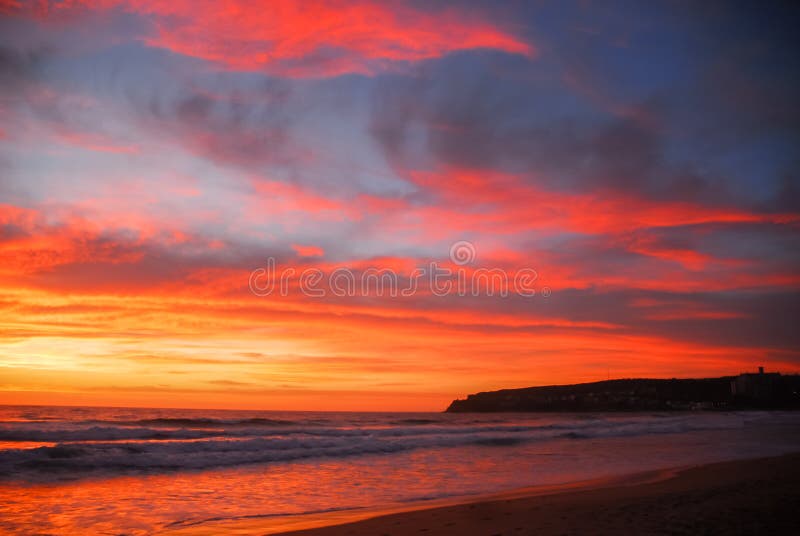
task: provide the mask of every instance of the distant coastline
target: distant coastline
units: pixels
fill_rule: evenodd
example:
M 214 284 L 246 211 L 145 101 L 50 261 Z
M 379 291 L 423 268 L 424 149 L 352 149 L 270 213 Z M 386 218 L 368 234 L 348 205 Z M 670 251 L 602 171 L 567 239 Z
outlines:
M 467 412 L 586 411 L 675 411 L 698 410 L 793 409 L 800 409 L 800 375 L 783 375 L 777 372 L 765 372 L 761 367 L 758 372 L 713 378 L 687 379 L 618 379 L 570 385 L 555 385 L 483 392 L 468 395 L 466 399 L 455 399 L 445 411 L 450 413 Z

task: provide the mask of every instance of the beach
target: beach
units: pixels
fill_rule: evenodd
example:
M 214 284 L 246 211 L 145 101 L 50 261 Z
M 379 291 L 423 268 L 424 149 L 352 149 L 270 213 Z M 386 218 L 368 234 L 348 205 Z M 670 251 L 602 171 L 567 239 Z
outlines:
M 642 473 L 628 477 L 588 483 L 583 489 L 558 490 L 536 489 L 522 490 L 477 501 L 436 507 L 423 507 L 334 525 L 283 531 L 271 521 L 254 519 L 232 523 L 210 524 L 173 534 L 283 534 L 295 536 L 400 536 L 414 534 L 430 536 L 474 536 L 532 534 L 542 535 L 589 534 L 797 534 L 800 528 L 797 506 L 800 502 L 800 453 L 775 457 L 717 463 L 668 471 Z M 298 526 L 326 523 L 324 516 L 295 521 Z M 328 521 L 338 521 L 336 515 Z

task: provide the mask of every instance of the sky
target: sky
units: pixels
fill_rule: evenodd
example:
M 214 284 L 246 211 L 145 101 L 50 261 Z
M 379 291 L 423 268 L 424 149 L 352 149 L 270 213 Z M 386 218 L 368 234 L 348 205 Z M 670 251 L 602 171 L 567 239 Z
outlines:
M 690 377 L 730 375 L 757 368 L 800 372 L 800 123 L 799 10 L 778 2 L 454 2 L 126 0 L 0 1 L 0 403 L 315 410 L 443 410 L 450 400 L 476 391 L 622 377 Z M 411 292 L 382 292 L 377 281 L 387 272 Z M 429 278 L 433 262 L 453 286 L 444 293 Z M 514 291 L 503 293 L 497 279 L 474 279 L 480 271 L 505 277 Z M 337 293 L 349 276 L 359 284 Z M 279 275 L 286 283 L 266 292 Z M 515 284 L 527 275 L 524 293 Z

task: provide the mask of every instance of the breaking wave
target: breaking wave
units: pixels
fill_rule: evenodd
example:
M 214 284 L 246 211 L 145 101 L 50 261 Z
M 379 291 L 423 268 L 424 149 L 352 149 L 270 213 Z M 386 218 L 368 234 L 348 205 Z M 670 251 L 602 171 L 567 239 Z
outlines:
M 689 415 L 666 416 L 661 415 L 600 416 L 587 420 L 579 415 L 522 419 L 511 417 L 504 423 L 496 417 L 484 421 L 437 418 L 372 418 L 360 422 L 332 421 L 328 423 L 265 418 L 227 419 L 169 417 L 98 422 L 89 420 L 66 422 L 7 422 L 0 424 L 0 441 L 11 447 L 0 450 L 0 479 L 27 480 L 77 479 L 91 476 L 206 469 L 265 463 L 282 463 L 313 458 L 334 458 L 387 454 L 418 449 L 474 446 L 480 448 L 496 448 L 538 441 L 579 441 L 593 438 L 675 433 L 742 426 L 745 418 L 739 414 Z M 13 448 L 14 442 L 33 443 L 34 448 Z

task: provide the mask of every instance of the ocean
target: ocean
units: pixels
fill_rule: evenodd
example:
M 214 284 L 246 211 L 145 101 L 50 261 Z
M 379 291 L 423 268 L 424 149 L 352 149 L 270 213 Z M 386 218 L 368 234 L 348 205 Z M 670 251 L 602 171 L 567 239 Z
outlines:
M 541 414 L 349 413 L 65 407 L 0 406 L 0 533 L 144 535 L 221 520 L 257 517 L 286 518 L 309 514 L 487 494 L 529 486 L 545 486 L 659 469 L 800 451 L 800 412 L 740 412 Z

